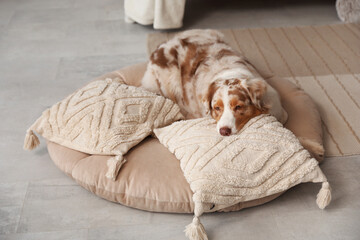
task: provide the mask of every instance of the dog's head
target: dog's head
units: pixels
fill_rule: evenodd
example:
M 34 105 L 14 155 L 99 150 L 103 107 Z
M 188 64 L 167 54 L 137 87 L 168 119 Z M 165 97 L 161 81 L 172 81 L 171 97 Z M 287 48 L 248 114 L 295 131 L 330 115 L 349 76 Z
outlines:
M 266 85 L 263 79 L 255 78 L 257 79 L 239 79 L 217 80 L 210 84 L 207 94 L 204 99 L 205 106 L 209 113 L 217 122 L 217 129 L 220 134 L 224 136 L 228 136 L 237 132 L 252 118 L 264 113 L 268 113 L 269 109 L 263 102 L 262 99 L 266 91 Z

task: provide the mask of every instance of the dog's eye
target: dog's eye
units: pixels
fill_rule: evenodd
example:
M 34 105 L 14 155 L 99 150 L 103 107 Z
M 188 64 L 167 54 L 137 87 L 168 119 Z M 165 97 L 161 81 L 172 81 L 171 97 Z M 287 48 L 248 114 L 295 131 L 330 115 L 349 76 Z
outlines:
M 238 105 L 235 107 L 235 110 L 241 110 L 242 108 L 242 106 Z
M 220 111 L 220 107 L 216 107 L 214 108 L 216 111 Z

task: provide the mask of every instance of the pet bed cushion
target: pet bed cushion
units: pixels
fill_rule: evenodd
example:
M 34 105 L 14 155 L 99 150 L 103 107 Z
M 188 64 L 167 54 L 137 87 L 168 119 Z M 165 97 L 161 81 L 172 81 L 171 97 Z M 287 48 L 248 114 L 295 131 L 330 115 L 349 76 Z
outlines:
M 193 198 L 195 205 L 193 223 L 186 228 L 186 234 L 191 239 L 207 239 L 204 229 L 199 220 L 200 215 L 204 212 L 213 211 L 234 205 L 239 202 L 256 199 L 282 192 L 302 182 L 322 182 L 323 186 L 317 198 L 317 204 L 322 209 L 328 205 L 331 198 L 330 187 L 325 176 L 318 166 L 318 162 L 306 151 L 292 132 L 285 128 L 272 116 L 265 114 L 251 119 L 238 134 L 225 137 L 217 133 L 216 126 L 216 121 L 210 118 L 203 118 L 176 122 L 166 127 L 154 131 L 160 142 L 170 150 L 180 161 L 180 165 L 185 177 L 194 193 Z
M 48 140 L 79 151 L 91 154 L 112 155 L 117 155 L 115 157 L 108 159 L 107 164 L 109 168 L 106 174 L 107 178 L 115 179 L 120 168 L 125 161 L 123 155 L 131 148 L 139 143 L 152 132 L 153 128 L 164 126 L 182 118 L 179 107 L 172 101 L 163 97 L 137 87 L 125 85 L 122 79 L 118 78 L 114 80 L 107 78 L 104 80 L 98 80 L 91 82 L 43 112 L 41 117 L 28 129 L 24 144 L 24 148 L 30 150 L 36 147 L 39 143 L 34 131 L 40 134 Z
M 170 212 L 189 213 L 194 211 L 193 194 L 180 168 L 179 162 L 174 155 L 154 138 L 149 137 L 130 150 L 124 157 L 128 161 L 122 167 L 117 179 L 113 181 L 104 176 L 107 170 L 106 161 L 112 156 L 86 154 L 60 145 L 52 142 L 48 142 L 48 150 L 51 158 L 58 167 L 82 186 L 100 197 L 132 207 L 145 210 L 160 212 Z M 321 120 L 314 104 L 307 94 L 285 79 L 273 78 L 267 80 L 281 95 L 283 105 L 289 116 L 285 127 L 291 130 L 298 138 L 308 151 L 321 162 L 323 156 Z M 119 78 L 129 85 L 138 86 L 146 68 L 146 63 L 142 63 L 106 74 L 97 79 L 113 78 Z M 242 202 L 217 211 L 234 211 L 262 204 L 272 200 L 282 193 L 277 193 L 266 197 Z

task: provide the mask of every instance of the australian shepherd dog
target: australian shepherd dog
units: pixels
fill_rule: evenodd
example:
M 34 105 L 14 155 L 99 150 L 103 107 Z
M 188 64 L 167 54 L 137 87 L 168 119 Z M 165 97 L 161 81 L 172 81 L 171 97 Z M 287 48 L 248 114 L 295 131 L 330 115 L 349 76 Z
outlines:
M 287 115 L 283 108 L 278 94 L 260 75 L 248 60 L 225 43 L 224 37 L 220 32 L 213 30 L 190 30 L 178 34 L 172 39 L 160 45 L 152 54 L 142 81 L 142 87 L 148 90 L 159 94 L 172 100 L 178 104 L 183 114 L 187 119 L 204 117 L 209 115 L 217 121 L 217 129 L 220 135 L 227 136 L 236 133 L 252 118 L 261 114 L 270 113 L 283 123 L 287 120 Z

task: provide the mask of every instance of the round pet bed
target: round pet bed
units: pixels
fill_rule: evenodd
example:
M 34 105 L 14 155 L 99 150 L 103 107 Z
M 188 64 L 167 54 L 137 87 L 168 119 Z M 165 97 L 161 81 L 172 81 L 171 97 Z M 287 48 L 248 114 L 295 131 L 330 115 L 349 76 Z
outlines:
M 60 145 L 52 142 L 48 142 L 48 151 L 56 166 L 76 181 L 80 185 L 97 195 L 108 200 L 139 209 L 158 212 L 194 213 L 194 204 L 192 198 L 193 193 L 180 168 L 179 162 L 172 153 L 159 142 L 156 138 L 148 137 L 135 147 L 130 150 L 125 156 L 127 162 L 121 169 L 116 181 L 109 179 L 105 176 L 107 171 L 106 161 L 113 156 L 95 155 L 86 154 Z M 285 127 L 291 130 L 299 139 L 302 144 L 318 161 L 322 161 L 324 152 L 322 140 L 321 118 L 311 98 L 294 84 L 284 79 L 271 78 L 267 80 L 281 95 L 283 105 L 288 114 L 288 120 Z M 146 68 L 146 62 L 106 74 L 98 79 L 113 78 L 120 78 L 129 85 L 138 86 Z M 219 211 L 235 211 L 265 203 L 274 199 L 283 193 L 279 193 L 264 198 L 243 202 Z

